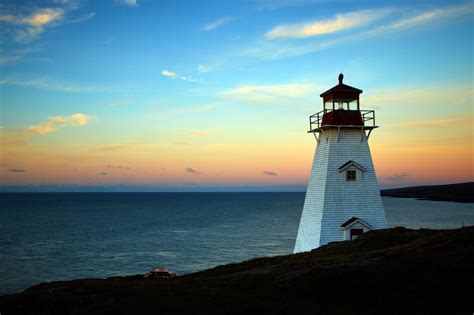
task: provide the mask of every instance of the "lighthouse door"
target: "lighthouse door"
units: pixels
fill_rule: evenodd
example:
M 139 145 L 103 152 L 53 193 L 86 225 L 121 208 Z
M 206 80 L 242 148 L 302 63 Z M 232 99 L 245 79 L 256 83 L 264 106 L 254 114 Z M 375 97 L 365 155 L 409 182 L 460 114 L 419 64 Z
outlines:
M 350 239 L 353 240 L 357 239 L 357 237 L 363 234 L 363 229 L 355 228 L 354 229 L 350 229 Z

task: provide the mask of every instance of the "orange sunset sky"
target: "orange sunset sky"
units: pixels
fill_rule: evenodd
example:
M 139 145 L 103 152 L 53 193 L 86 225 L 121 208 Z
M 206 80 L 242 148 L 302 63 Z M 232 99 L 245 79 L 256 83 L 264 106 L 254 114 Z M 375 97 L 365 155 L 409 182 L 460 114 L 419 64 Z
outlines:
M 322 109 L 321 93 L 335 85 L 340 71 L 345 75 L 344 83 L 362 89 L 361 108 L 375 110 L 378 128 L 370 136 L 370 145 L 379 183 L 382 188 L 472 181 L 474 177 L 473 138 L 473 2 L 440 1 L 395 4 L 382 2 L 340 4 L 315 1 L 275 2 L 242 2 L 76 1 L 25 3 L 20 1 L 0 4 L 0 21 L 2 31 L 0 58 L 0 181 L 2 190 L 69 191 L 105 190 L 123 191 L 305 190 L 316 144 L 308 129 L 308 116 Z

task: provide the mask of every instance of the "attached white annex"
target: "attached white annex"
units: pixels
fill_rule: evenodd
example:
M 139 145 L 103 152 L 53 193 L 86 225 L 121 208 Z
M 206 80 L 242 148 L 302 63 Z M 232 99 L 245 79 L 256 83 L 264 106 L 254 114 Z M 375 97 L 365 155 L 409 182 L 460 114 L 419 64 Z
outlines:
M 372 130 L 378 127 L 375 123 L 375 112 L 371 110 L 360 110 L 359 97 L 362 90 L 343 84 L 343 75 L 340 73 L 338 85 L 321 94 L 323 101 L 323 110 L 311 116 L 309 133 L 313 133 L 316 139 L 317 146 L 296 241 L 294 252 L 310 251 L 330 242 L 355 239 L 361 234 L 373 229 L 380 229 L 388 227 L 375 172 L 368 143 L 368 139 Z

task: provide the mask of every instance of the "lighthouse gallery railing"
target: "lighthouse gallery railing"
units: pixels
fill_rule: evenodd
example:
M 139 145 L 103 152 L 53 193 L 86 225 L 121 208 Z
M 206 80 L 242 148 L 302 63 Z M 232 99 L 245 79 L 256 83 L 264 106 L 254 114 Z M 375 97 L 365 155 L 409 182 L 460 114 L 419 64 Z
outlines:
M 310 131 L 320 128 L 322 125 L 323 117 L 325 113 L 332 111 L 331 109 L 326 109 L 309 116 L 310 127 Z M 375 111 L 373 110 L 360 110 L 360 111 L 362 118 L 363 126 L 370 127 L 376 127 L 375 122 Z

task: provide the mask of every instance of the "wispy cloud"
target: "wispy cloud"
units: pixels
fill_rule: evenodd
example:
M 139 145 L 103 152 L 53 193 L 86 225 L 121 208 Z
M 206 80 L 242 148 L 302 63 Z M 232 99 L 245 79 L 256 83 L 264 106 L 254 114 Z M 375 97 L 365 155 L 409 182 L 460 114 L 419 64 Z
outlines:
M 195 79 L 190 76 L 180 76 L 175 72 L 171 71 L 164 69 L 166 70 L 162 70 L 161 73 L 163 76 L 168 77 L 172 79 L 177 79 L 185 81 L 194 82 L 199 83 L 203 81 L 201 80 Z
M 62 19 L 64 15 L 64 10 L 60 8 L 47 8 L 43 9 L 40 9 L 26 16 L 0 15 L 0 22 L 2 22 L 10 24 L 14 24 L 20 27 L 16 31 L 14 39 L 18 42 L 27 42 L 31 40 L 36 37 L 44 31 L 45 27 L 49 26 L 54 25 L 54 23 Z
M 200 174 L 202 173 L 192 168 L 188 167 L 183 170 L 187 173 L 194 174 Z
M 429 10 L 417 13 L 407 17 L 402 18 L 387 24 L 382 25 L 371 30 L 363 32 L 358 35 L 360 38 L 364 38 L 381 34 L 385 34 L 390 31 L 397 31 L 411 28 L 428 23 L 439 23 L 447 19 L 458 16 L 472 14 L 474 11 L 474 4 L 471 2 L 466 3 Z
M 124 5 L 131 7 L 134 7 L 138 5 L 138 0 L 116 0 L 116 3 Z
M 33 45 L 35 46 L 16 48 L 7 50 L 6 48 L 0 48 L 0 64 L 18 63 L 26 57 L 43 50 L 44 46 L 40 44 Z M 30 60 L 39 60 L 44 61 L 48 59 L 35 57 L 34 58 L 30 58 Z M 1 45 L 1 39 L 0 42 Z
M 215 64 L 209 64 L 207 65 L 199 64 L 197 68 L 198 72 L 203 73 L 208 72 L 213 70 L 218 66 Z
M 474 94 L 471 84 L 457 84 L 455 85 L 446 83 L 442 85 L 436 85 L 416 88 L 410 87 L 406 87 L 394 89 L 390 89 L 386 88 L 382 91 L 372 91 L 372 94 L 363 97 L 363 102 L 367 104 L 374 104 L 383 108 L 387 106 L 397 105 L 398 106 L 407 106 L 411 107 L 416 105 L 416 107 L 425 106 L 431 107 L 436 106 L 441 106 L 448 103 L 458 108 L 470 108 Z
M 202 83 L 203 81 L 199 79 L 196 79 L 190 76 L 183 76 L 178 78 L 184 81 L 186 81 L 198 83 Z
M 0 64 L 4 64 L 17 62 L 17 61 L 21 60 L 24 56 L 25 55 L 0 55 Z
M 249 58 L 253 61 L 258 60 L 277 60 L 292 57 L 313 53 L 320 50 L 333 46 L 333 44 L 331 41 L 315 43 L 304 44 L 284 43 L 279 43 L 264 41 L 262 42 L 258 42 L 248 47 L 243 49 L 240 53 L 241 57 Z
M 404 18 L 397 21 L 393 23 L 379 28 L 382 29 L 399 29 L 407 27 L 409 27 L 428 22 L 428 21 L 432 20 L 437 17 L 442 17 L 440 16 L 446 15 L 446 11 L 437 9 L 439 10 L 435 10 L 422 13 L 408 18 Z
M 222 17 L 206 25 L 202 28 L 205 31 L 210 31 L 219 27 L 223 25 L 228 23 L 234 19 L 231 17 Z
M 112 37 L 110 38 L 108 38 L 103 41 L 103 44 L 106 46 L 111 46 L 113 43 L 115 39 Z
M 274 85 L 250 86 L 242 86 L 231 89 L 222 93 L 224 97 L 234 100 L 256 105 L 271 104 L 281 104 L 285 102 L 316 93 L 317 89 L 317 86 L 313 84 L 294 83 L 290 84 Z
M 106 172 L 100 172 L 99 175 L 106 176 L 109 174 Z
M 404 32 L 415 29 L 420 26 L 425 25 L 437 25 L 455 17 L 472 14 L 474 11 L 474 5 L 470 3 L 457 4 L 459 5 L 448 6 L 422 11 L 410 11 L 407 9 L 403 11 L 403 17 L 399 17 L 391 20 L 380 19 L 379 23 L 371 28 L 357 32 L 353 32 L 349 35 L 345 35 L 333 38 L 315 40 L 314 37 L 305 37 L 309 39 L 303 42 L 299 41 L 278 41 L 272 39 L 283 38 L 305 38 L 303 37 L 277 37 L 278 34 L 284 35 L 278 32 L 273 33 L 274 38 L 269 38 L 271 31 L 267 32 L 265 40 L 258 41 L 240 50 L 240 57 L 248 58 L 253 61 L 258 60 L 276 60 L 294 57 L 312 53 L 357 41 L 365 40 L 379 36 L 387 36 L 392 32 Z M 399 9 L 381 9 L 379 10 L 390 12 L 399 12 Z M 301 25 L 303 24 L 296 24 L 291 26 Z M 233 60 L 237 57 L 233 55 Z
M 97 148 L 96 151 L 103 152 L 117 151 L 131 148 L 132 146 L 125 144 L 110 144 L 108 145 L 107 145 Z
M 27 43 L 38 37 L 41 34 L 48 28 L 55 27 L 66 24 L 82 22 L 91 18 L 96 14 L 94 13 L 89 13 L 75 18 L 71 17 L 67 17 L 68 12 L 78 9 L 79 6 L 78 1 L 62 1 L 56 3 L 60 6 L 52 7 L 30 9 L 31 7 L 24 5 L 20 5 L 16 8 L 14 13 L 4 13 L 0 15 L 0 22 L 2 23 L 11 25 L 12 29 L 7 30 L 5 33 L 10 35 L 14 41 L 22 43 Z
M 94 12 L 90 12 L 92 13 L 85 14 L 69 21 L 65 23 L 69 24 L 74 23 L 78 23 L 86 21 L 93 18 L 95 15 L 95 13 Z
M 290 24 L 277 26 L 266 33 L 265 37 L 271 40 L 281 38 L 303 38 L 317 36 L 341 31 L 357 27 L 368 24 L 385 16 L 391 11 L 388 9 L 374 9 L 372 10 L 365 10 L 336 15 L 335 17 L 325 20 L 320 20 L 307 23 Z
M 136 150 L 155 148 L 160 146 L 160 144 L 154 143 L 144 143 L 138 142 L 136 143 L 120 143 L 110 144 L 99 147 L 93 149 L 93 151 L 104 152 L 109 152 L 125 150 L 129 150 L 138 151 Z
M 0 64 L 5 64 L 16 63 L 20 61 L 26 57 L 27 56 L 42 50 L 42 46 L 40 45 L 35 45 L 35 47 L 29 47 L 17 49 L 12 49 L 4 53 L 5 52 L 0 49 Z M 40 60 L 39 58 L 35 58 L 35 60 Z
M 395 173 L 390 175 L 382 176 L 382 180 L 394 183 L 406 182 L 410 177 L 408 173 L 404 172 L 398 172 L 400 173 Z
M 262 172 L 264 175 L 271 176 L 278 176 L 278 174 L 276 172 L 272 171 L 264 171 Z
M 59 91 L 71 93 L 90 92 L 102 92 L 110 89 L 105 87 L 89 86 L 84 86 L 55 81 L 41 78 L 41 79 L 26 80 L 10 79 L 0 80 L 0 85 L 14 85 L 25 86 L 45 90 L 55 91 Z
M 160 73 L 164 76 L 170 77 L 172 78 L 176 78 L 177 76 L 177 74 L 176 73 L 165 69 L 166 70 L 164 70 Z
M 25 169 L 21 169 L 12 168 L 8 169 L 8 172 L 17 173 L 25 173 L 26 171 Z
M 80 4 L 82 0 L 52 0 L 51 2 L 62 6 L 66 11 L 74 10 L 78 9 Z
M 72 115 L 66 116 L 54 116 L 50 117 L 45 121 L 38 124 L 30 125 L 26 128 L 18 130 L 13 130 L 7 131 L 2 134 L 0 139 L 2 143 L 13 144 L 24 144 L 32 138 L 38 136 L 43 136 L 60 130 L 68 127 L 72 127 L 83 126 L 87 124 L 91 121 L 92 118 L 93 117 L 82 113 L 77 113 Z
M 64 10 L 57 8 L 46 8 L 48 9 L 43 9 L 31 15 L 21 19 L 21 24 L 26 24 L 35 27 L 41 27 L 49 24 L 57 20 L 63 19 Z
M 115 169 L 127 170 L 130 170 L 131 168 L 126 166 L 118 165 L 110 165 L 110 164 L 105 167 Z
M 31 131 L 35 135 L 45 135 L 57 131 L 66 127 L 81 126 L 88 124 L 91 120 L 91 116 L 82 113 L 79 113 L 68 116 L 52 116 L 46 121 L 36 125 L 30 125 L 27 130 Z
M 65 10 L 58 8 L 44 8 L 46 9 L 41 9 L 29 15 L 24 17 L 20 16 L 8 15 L 9 14 L 4 15 L 0 15 L 0 22 L 12 24 L 25 25 L 33 27 L 42 27 L 53 22 L 62 18 Z

